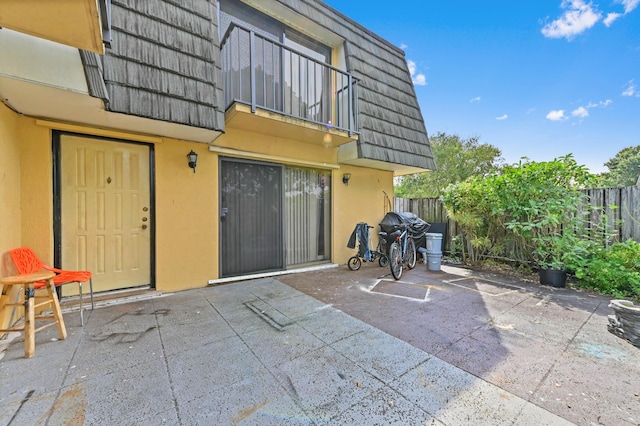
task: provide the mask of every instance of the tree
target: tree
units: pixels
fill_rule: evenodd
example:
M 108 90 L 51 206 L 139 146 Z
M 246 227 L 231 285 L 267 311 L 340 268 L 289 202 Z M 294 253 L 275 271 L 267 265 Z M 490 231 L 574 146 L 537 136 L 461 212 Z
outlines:
M 500 149 L 489 144 L 479 142 L 479 138 L 473 137 L 466 139 L 462 139 L 457 135 L 450 135 L 440 132 L 430 138 L 431 145 L 437 170 L 405 176 L 400 178 L 394 194 L 399 197 L 410 198 L 427 198 L 440 196 L 447 186 L 461 182 L 472 176 L 484 176 L 501 166 L 505 162 L 502 158 Z
M 623 149 L 607 162 L 604 165 L 610 170 L 599 176 L 598 185 L 608 187 L 617 187 L 634 186 L 637 182 L 640 175 L 640 145 L 633 147 L 627 147 Z

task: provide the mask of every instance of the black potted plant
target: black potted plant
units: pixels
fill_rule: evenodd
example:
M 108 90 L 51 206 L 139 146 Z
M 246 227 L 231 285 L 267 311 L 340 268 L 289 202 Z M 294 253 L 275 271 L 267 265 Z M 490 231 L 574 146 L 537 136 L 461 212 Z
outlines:
M 556 287 L 565 287 L 567 275 L 567 261 L 571 258 L 573 250 L 578 241 L 574 232 L 558 230 L 534 238 L 535 248 L 533 252 L 534 259 L 537 264 L 541 284 Z

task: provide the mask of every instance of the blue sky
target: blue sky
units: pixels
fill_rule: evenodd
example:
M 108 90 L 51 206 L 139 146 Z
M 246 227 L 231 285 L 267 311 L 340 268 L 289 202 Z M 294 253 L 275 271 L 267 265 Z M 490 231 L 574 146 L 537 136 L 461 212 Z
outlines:
M 569 154 L 596 174 L 606 170 L 604 163 L 625 147 L 640 145 L 640 0 L 602 0 L 598 2 L 579 0 L 471 1 L 401 0 L 393 2 L 377 0 L 327 0 L 328 4 L 404 50 L 414 78 L 415 88 L 429 134 L 444 132 L 466 138 L 474 136 L 501 149 L 507 163 L 516 163 L 522 156 L 538 162 Z

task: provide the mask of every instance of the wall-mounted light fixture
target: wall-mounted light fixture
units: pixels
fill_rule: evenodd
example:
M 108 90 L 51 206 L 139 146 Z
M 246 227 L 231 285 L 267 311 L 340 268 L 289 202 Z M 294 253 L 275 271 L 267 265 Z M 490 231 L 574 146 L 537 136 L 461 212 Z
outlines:
M 195 173 L 196 166 L 197 164 L 197 160 L 198 154 L 192 150 L 188 153 L 187 158 L 188 156 L 188 163 L 189 167 L 193 169 L 194 173 Z
M 344 173 L 342 179 L 343 185 L 344 183 L 347 187 L 349 182 L 351 175 L 350 173 Z

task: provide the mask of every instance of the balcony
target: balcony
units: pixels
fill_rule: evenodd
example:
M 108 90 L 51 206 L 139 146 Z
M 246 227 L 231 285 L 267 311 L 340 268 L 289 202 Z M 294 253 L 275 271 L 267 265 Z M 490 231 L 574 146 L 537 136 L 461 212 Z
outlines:
M 232 23 L 223 38 L 221 45 L 223 86 L 228 125 L 255 130 L 259 128 L 268 129 L 267 133 L 278 132 L 277 136 L 292 136 L 291 124 L 307 129 L 304 135 L 297 135 L 313 143 L 316 139 L 327 145 L 327 134 L 331 135 L 330 144 L 336 146 L 354 140 L 359 131 L 357 119 L 358 115 L 357 79 L 350 74 L 291 49 L 280 43 Z M 244 118 L 238 119 L 239 112 Z M 251 119 L 248 114 L 256 116 Z M 228 122 L 235 119 L 235 123 Z

